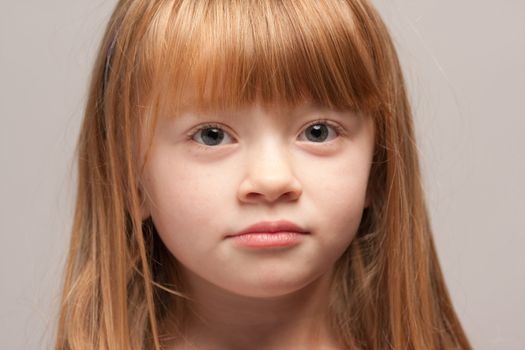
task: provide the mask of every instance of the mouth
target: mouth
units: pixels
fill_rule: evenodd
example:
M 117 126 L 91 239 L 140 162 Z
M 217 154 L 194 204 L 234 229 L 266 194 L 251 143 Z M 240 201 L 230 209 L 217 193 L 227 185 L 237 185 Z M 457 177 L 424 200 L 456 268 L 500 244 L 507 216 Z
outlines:
M 237 245 L 248 248 L 265 248 L 288 247 L 294 246 L 301 243 L 305 235 L 310 234 L 307 230 L 292 222 L 284 220 L 277 221 L 267 221 L 261 222 L 251 225 L 240 231 L 234 234 L 226 236 L 226 238 L 232 239 Z

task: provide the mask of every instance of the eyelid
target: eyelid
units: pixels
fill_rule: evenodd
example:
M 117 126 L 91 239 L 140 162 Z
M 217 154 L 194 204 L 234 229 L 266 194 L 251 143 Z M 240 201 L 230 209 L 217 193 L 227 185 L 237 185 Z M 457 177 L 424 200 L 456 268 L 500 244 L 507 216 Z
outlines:
M 216 147 L 214 146 L 209 146 L 201 143 L 194 140 L 195 135 L 202 130 L 207 129 L 215 128 L 220 129 L 230 137 L 232 141 L 232 143 L 237 142 L 237 138 L 231 130 L 225 125 L 218 123 L 212 122 L 208 122 L 196 126 L 189 131 L 187 135 L 188 139 L 205 148 Z M 333 129 L 336 133 L 335 137 L 341 136 L 346 134 L 346 130 L 338 123 L 331 120 L 325 119 L 317 119 L 308 123 L 301 128 L 301 130 L 297 136 L 298 139 L 305 130 L 314 125 L 320 124 L 324 124 Z
M 231 134 L 233 134 L 229 129 L 228 127 L 219 123 L 209 122 L 211 123 L 200 124 L 202 125 L 197 126 L 189 131 L 187 135 L 188 140 L 192 141 L 196 141 L 193 139 L 196 134 L 202 130 L 207 129 L 212 129 L 214 128 L 219 129 L 223 131 L 234 141 L 237 139 Z M 207 149 L 212 148 L 217 146 L 210 146 L 197 142 L 195 142 L 197 145 L 203 148 Z
M 317 119 L 307 124 L 301 129 L 300 134 L 305 130 L 311 126 L 319 124 L 325 124 L 333 128 L 338 136 L 346 135 L 346 130 L 339 124 L 330 120 L 326 119 Z M 322 142 L 324 143 L 319 143 L 322 144 L 327 142 Z

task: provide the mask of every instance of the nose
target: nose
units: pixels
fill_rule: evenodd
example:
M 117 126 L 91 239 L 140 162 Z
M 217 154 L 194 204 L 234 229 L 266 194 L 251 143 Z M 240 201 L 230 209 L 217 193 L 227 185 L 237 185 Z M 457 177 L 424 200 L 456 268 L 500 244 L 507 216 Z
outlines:
M 267 145 L 247 154 L 246 165 L 244 169 L 245 175 L 239 187 L 238 194 L 238 198 L 243 202 L 249 203 L 266 202 L 271 203 L 280 200 L 290 201 L 297 200 L 301 195 L 303 190 L 302 185 L 298 178 L 295 176 L 293 166 L 288 152 L 280 147 L 273 145 Z

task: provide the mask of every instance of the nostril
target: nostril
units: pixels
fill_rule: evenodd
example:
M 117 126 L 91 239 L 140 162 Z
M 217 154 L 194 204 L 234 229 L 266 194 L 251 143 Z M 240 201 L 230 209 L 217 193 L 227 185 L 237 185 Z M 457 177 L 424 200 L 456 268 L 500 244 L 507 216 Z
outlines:
M 251 164 L 257 166 L 250 167 L 241 182 L 238 191 L 238 196 L 241 201 L 247 201 L 251 202 L 258 201 L 264 202 L 285 201 L 293 200 L 299 197 L 302 192 L 302 185 L 299 180 L 295 175 L 290 164 L 282 161 L 277 161 L 271 162 L 267 159 L 263 161 L 260 157 L 255 160 L 251 159 Z
M 290 200 L 295 200 L 300 197 L 302 193 L 302 189 L 300 188 L 292 190 L 288 192 L 287 192 L 283 195 L 285 199 Z
M 252 190 L 248 190 L 243 192 L 241 188 L 240 192 L 240 198 L 242 201 L 255 202 L 265 202 L 288 201 L 292 201 L 296 200 L 301 196 L 302 192 L 301 186 L 295 186 L 290 184 L 286 186 L 271 188 L 267 188 L 263 191 L 259 186 L 258 190 L 252 187 Z

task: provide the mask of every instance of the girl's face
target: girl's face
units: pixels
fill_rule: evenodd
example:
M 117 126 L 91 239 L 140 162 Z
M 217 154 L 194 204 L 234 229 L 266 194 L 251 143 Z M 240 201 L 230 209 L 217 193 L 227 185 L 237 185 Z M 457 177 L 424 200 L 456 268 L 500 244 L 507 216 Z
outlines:
M 298 290 L 329 272 L 355 236 L 364 208 L 367 204 L 367 183 L 372 160 L 374 141 L 373 123 L 370 117 L 304 105 L 293 109 L 265 108 L 255 105 L 248 109 L 203 114 L 189 111 L 174 118 L 160 118 L 146 168 L 144 190 L 146 197 L 143 217 L 151 216 L 162 240 L 180 264 L 183 275 L 190 284 L 197 281 L 243 296 L 266 297 L 283 295 Z M 230 237 L 256 223 L 283 221 L 293 223 L 307 233 L 275 236 L 242 236 L 252 241 Z

